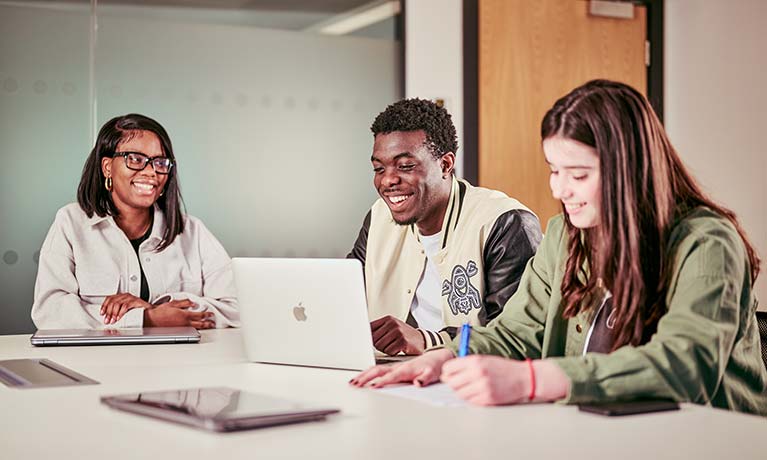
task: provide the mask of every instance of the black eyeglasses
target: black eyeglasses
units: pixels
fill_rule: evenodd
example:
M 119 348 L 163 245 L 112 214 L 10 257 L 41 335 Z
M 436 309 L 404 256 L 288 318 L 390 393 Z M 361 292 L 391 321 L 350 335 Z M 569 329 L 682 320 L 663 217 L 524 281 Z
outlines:
M 163 156 L 149 157 L 141 152 L 115 152 L 114 157 L 122 156 L 125 160 L 126 167 L 132 170 L 140 171 L 145 169 L 148 164 L 151 163 L 154 170 L 157 174 L 168 174 L 172 168 L 174 164 L 173 160 Z

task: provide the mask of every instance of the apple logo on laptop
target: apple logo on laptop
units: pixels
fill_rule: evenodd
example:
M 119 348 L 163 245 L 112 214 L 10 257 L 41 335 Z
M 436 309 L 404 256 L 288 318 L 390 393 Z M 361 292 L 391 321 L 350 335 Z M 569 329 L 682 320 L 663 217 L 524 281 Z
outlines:
M 302 302 L 299 302 L 298 305 L 293 308 L 293 314 L 297 321 L 306 321 L 307 317 L 305 313 L 305 308 L 302 304 Z

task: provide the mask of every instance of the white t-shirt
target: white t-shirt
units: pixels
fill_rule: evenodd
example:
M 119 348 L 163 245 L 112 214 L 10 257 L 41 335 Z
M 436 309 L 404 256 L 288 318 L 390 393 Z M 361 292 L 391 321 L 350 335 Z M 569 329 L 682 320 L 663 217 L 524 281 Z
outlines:
M 421 236 L 420 240 L 425 252 L 427 259 L 424 270 L 419 281 L 410 309 L 411 313 L 416 321 L 419 328 L 427 330 L 438 331 L 444 328 L 445 324 L 442 315 L 441 289 L 439 272 L 435 264 L 432 260 L 440 249 L 441 237 L 441 232 L 434 235 L 428 236 Z

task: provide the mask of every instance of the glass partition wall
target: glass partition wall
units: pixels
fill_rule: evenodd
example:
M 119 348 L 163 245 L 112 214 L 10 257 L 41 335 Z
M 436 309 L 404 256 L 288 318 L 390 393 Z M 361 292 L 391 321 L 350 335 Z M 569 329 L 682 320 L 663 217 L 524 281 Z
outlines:
M 369 128 L 375 115 L 402 95 L 402 45 L 397 32 L 396 2 L 368 2 L 356 0 L 296 1 L 177 0 L 157 1 L 103 1 L 0 2 L 0 154 L 3 161 L 0 172 L 0 284 L 3 294 L 0 309 L 0 334 L 32 332 L 30 314 L 39 248 L 58 208 L 75 201 L 81 170 L 99 127 L 113 116 L 136 112 L 155 118 L 167 129 L 174 144 L 182 193 L 189 213 L 201 218 L 233 256 L 296 257 L 343 257 L 350 249 L 367 209 L 376 197 L 369 163 L 373 140 Z M 390 14 L 359 22 L 367 10 L 389 6 Z M 337 29 L 351 17 L 358 22 L 338 35 Z

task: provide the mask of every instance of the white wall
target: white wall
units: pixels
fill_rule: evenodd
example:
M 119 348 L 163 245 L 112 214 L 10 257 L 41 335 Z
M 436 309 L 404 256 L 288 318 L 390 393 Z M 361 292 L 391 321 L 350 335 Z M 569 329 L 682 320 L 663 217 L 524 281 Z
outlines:
M 767 54 L 764 49 L 767 39 L 764 27 L 767 20 L 767 2 L 763 0 L 743 0 L 724 2 L 689 0 L 666 0 L 665 5 L 665 124 L 672 142 L 686 163 L 709 193 L 717 200 L 735 211 L 763 259 L 767 259 L 767 149 L 764 137 L 767 125 Z M 757 295 L 762 301 L 761 309 L 767 309 L 767 267 L 763 264 L 763 272 L 757 283 Z
M 462 143 L 463 123 L 463 30 L 462 0 L 406 0 L 405 5 L 405 35 L 406 39 L 405 60 L 405 93 L 408 98 L 417 97 L 429 99 L 444 99 L 446 108 L 451 115 L 458 133 L 459 150 L 457 155 L 456 174 L 462 177 L 463 169 Z

